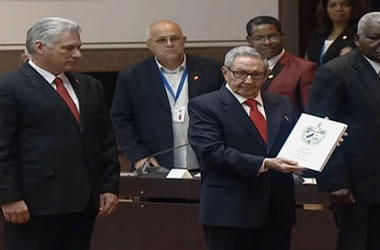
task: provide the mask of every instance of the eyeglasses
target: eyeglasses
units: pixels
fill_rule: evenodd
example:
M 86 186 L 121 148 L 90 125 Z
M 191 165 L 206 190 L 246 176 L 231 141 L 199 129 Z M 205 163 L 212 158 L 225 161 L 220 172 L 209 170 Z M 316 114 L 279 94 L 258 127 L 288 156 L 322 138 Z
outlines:
M 262 43 L 263 43 L 267 40 L 271 42 L 279 41 L 281 36 L 277 33 L 272 33 L 274 34 L 270 34 L 267 36 L 259 36 L 261 35 L 253 36 L 249 37 L 249 40 L 251 40 L 255 42 Z
M 155 40 L 149 39 L 150 40 L 157 44 L 162 45 L 164 45 L 170 42 L 171 43 L 177 43 L 183 39 L 183 37 L 181 36 L 172 36 L 168 37 L 161 37 Z
M 249 73 L 250 72 L 240 71 L 234 71 L 227 67 L 227 69 L 231 72 L 232 72 L 234 78 L 241 80 L 244 80 L 248 78 L 249 75 L 253 80 L 261 80 L 265 76 L 265 72 L 256 71 Z

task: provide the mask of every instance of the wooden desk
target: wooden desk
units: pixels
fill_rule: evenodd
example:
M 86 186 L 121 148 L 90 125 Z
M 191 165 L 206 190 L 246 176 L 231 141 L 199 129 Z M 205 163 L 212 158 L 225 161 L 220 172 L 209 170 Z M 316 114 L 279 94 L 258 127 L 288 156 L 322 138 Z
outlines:
M 189 180 L 173 180 L 127 177 L 121 179 L 121 195 L 126 199 L 122 199 L 118 211 L 113 216 L 97 220 L 92 250 L 121 250 L 127 248 L 134 250 L 207 250 L 203 235 L 202 227 L 198 224 L 199 192 L 200 181 L 195 179 Z M 292 250 L 322 250 L 335 249 L 336 231 L 331 212 L 327 209 L 329 202 L 328 197 L 324 194 L 319 193 L 315 185 L 296 185 L 297 207 L 297 224 L 293 229 Z
M 203 235 L 202 227 L 198 224 L 199 190 L 200 181 L 196 179 L 188 180 L 174 180 L 128 177 L 122 177 L 120 188 L 120 204 L 117 210 L 112 216 L 98 219 L 95 226 L 92 245 L 92 250 L 207 250 Z M 336 229 L 330 211 L 326 209 L 329 201 L 327 196 L 317 192 L 315 185 L 296 185 L 297 207 L 297 223 L 293 231 L 292 250 L 325 250 L 334 249 L 336 238 Z M 0 235 L 0 244 L 4 241 Z M 0 245 L 0 250 L 4 248 Z

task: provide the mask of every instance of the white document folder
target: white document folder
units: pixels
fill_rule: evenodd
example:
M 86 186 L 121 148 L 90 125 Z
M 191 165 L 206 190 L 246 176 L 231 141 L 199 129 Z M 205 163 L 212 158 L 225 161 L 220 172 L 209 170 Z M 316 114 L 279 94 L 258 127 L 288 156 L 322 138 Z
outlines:
M 281 157 L 297 161 L 300 166 L 313 170 L 321 172 L 335 149 L 338 141 L 343 135 L 348 126 L 346 124 L 303 113 L 300 117 L 279 153 L 277 157 Z

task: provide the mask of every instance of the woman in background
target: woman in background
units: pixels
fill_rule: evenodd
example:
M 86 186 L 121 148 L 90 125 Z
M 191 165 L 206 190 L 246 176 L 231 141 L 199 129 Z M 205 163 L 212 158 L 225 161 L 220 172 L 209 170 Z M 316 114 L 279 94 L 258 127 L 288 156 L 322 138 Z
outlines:
M 306 58 L 318 64 L 324 64 L 330 60 L 349 52 L 355 47 L 354 38 L 356 31 L 356 23 L 363 13 L 363 8 L 360 0 L 321 0 L 317 8 L 317 30 L 312 33 L 306 53 Z

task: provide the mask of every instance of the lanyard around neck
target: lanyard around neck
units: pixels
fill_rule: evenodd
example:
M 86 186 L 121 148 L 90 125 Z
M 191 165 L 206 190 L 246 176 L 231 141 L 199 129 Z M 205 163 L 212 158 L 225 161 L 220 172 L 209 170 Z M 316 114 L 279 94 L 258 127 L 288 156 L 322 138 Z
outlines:
M 160 74 L 165 87 L 169 92 L 172 97 L 173 97 L 174 101 L 176 101 L 180 95 L 187 76 L 187 69 L 184 69 L 176 94 L 174 94 L 174 92 L 172 88 L 166 78 L 162 72 L 161 70 L 160 73 Z

